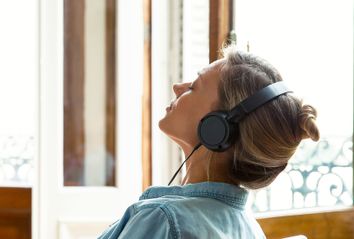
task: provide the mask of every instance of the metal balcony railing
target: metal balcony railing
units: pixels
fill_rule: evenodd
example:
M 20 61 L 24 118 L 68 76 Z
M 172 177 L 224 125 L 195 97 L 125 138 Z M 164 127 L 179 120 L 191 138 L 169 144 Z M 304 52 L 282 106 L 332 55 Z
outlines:
M 308 142 L 302 143 L 293 157 L 289 162 L 288 166 L 268 188 L 258 191 L 252 193 L 252 209 L 256 212 L 260 212 L 273 210 L 292 209 L 308 207 L 334 206 L 337 205 L 352 205 L 353 201 L 353 145 L 352 138 L 338 137 L 322 138 L 318 143 Z

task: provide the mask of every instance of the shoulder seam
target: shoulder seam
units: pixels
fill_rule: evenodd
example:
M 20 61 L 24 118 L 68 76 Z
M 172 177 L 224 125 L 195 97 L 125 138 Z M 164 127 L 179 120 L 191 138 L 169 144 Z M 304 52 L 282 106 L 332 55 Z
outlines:
M 177 222 L 177 221 L 175 218 L 175 217 L 171 211 L 173 210 L 169 208 L 168 208 L 166 204 L 161 204 L 155 203 L 153 204 L 145 205 L 141 207 L 139 207 L 139 209 L 134 206 L 134 215 L 139 211 L 141 211 L 145 209 L 151 209 L 153 210 L 158 209 L 162 211 L 162 212 L 166 217 L 170 226 L 171 230 L 171 234 L 173 238 L 174 239 L 179 239 L 181 238 L 180 233 L 176 226 Z
M 177 222 L 176 218 L 175 217 L 171 212 L 171 209 L 168 208 L 166 204 L 163 204 L 158 207 L 163 211 L 167 218 L 171 229 L 172 235 L 174 239 L 178 239 L 181 238 L 180 235 L 180 233 L 176 226 Z

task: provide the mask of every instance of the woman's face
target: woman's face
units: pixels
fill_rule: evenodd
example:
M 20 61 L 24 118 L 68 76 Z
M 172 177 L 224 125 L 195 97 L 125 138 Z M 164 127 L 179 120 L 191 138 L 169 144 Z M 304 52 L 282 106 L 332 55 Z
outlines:
M 197 79 L 192 82 L 177 84 L 173 85 L 173 90 L 176 96 L 176 98 L 166 110 L 166 115 L 160 120 L 159 125 L 160 129 L 183 148 L 184 150 L 195 147 L 199 141 L 197 134 L 197 128 L 200 120 L 208 113 L 215 110 L 218 104 L 218 87 L 220 80 L 220 68 L 223 60 L 219 60 L 214 62 L 199 72 Z

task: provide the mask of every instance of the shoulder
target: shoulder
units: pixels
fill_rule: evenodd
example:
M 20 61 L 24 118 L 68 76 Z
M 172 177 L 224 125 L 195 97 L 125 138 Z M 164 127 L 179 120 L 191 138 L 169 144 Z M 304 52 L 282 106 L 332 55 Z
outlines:
M 138 202 L 133 205 L 135 211 L 137 212 L 145 210 L 158 210 L 166 216 L 171 223 L 175 223 L 181 217 L 188 217 L 189 213 L 198 211 L 206 209 L 206 208 L 215 206 L 218 202 L 214 200 L 207 198 L 194 197 L 176 196 L 174 195 L 172 196 L 155 198 L 151 199 L 142 200 Z
M 159 213 L 163 214 L 169 225 L 173 238 L 262 238 L 263 233 L 259 226 L 252 216 L 244 210 L 234 208 L 220 201 L 211 198 L 195 197 L 171 196 L 173 197 L 164 197 L 153 199 L 143 200 L 135 205 L 137 212 L 146 210 L 147 209 L 159 210 Z
M 144 219 L 145 215 L 148 220 L 156 225 L 157 222 L 160 223 L 164 222 L 168 226 L 172 238 L 178 238 L 185 237 L 187 231 L 193 231 L 200 226 L 200 227 L 207 226 L 208 220 L 204 220 L 212 214 L 209 209 L 218 207 L 219 213 L 221 208 L 214 205 L 219 203 L 218 201 L 207 198 L 178 196 L 174 195 L 170 196 L 142 200 L 132 205 L 134 213 L 134 217 Z M 187 238 L 193 238 L 192 236 Z
M 164 216 L 168 222 L 171 230 L 171 234 L 175 236 L 174 238 L 209 238 L 211 231 L 224 226 L 218 225 L 219 221 L 223 221 L 223 219 L 227 214 L 229 218 L 231 217 L 230 213 L 235 213 L 235 211 L 229 206 L 217 200 L 209 198 L 195 197 L 170 196 L 168 197 L 162 197 L 153 199 L 143 200 L 134 205 L 136 211 L 139 212 L 148 209 L 159 210 Z M 219 236 L 214 238 L 220 238 Z
M 163 198 L 158 198 L 142 200 L 136 203 L 131 206 L 133 209 L 135 217 L 143 217 L 143 215 L 147 215 L 148 219 L 154 224 L 163 222 L 164 224 L 168 225 L 169 231 L 170 229 L 171 238 L 181 238 L 180 231 L 178 224 L 178 206 L 181 202 L 181 199 L 177 197 L 173 197 L 167 198 L 161 197 Z
M 130 206 L 126 211 L 121 219 L 109 227 L 103 234 L 99 239 L 128 238 L 134 238 L 138 239 L 143 238 L 162 238 L 169 239 L 171 238 L 176 239 L 180 238 L 175 229 L 173 222 L 166 211 L 161 208 L 159 203 L 153 204 L 139 205 L 139 202 Z

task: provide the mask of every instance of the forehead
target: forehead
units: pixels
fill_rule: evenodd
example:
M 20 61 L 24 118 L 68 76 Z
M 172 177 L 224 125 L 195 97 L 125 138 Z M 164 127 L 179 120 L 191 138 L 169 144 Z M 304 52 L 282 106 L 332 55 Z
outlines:
M 223 59 L 215 61 L 204 68 L 200 71 L 199 72 L 200 77 L 203 82 L 203 85 L 214 85 L 219 83 L 220 78 L 221 68 L 224 62 L 224 60 Z

